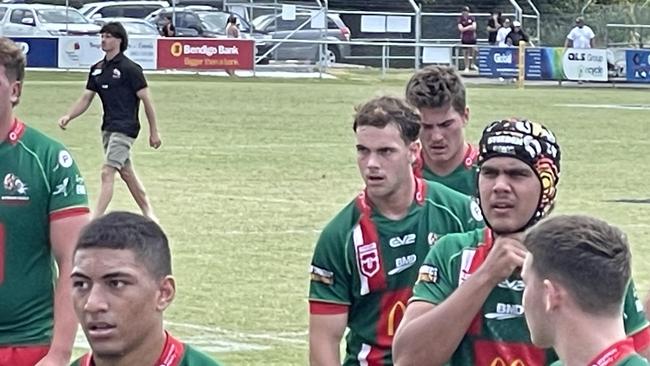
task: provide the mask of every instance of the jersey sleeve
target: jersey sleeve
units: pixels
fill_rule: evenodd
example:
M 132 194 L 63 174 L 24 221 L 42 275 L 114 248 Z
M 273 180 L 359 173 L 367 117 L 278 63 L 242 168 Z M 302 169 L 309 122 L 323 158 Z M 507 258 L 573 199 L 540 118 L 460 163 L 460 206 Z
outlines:
M 434 304 L 438 304 L 445 300 L 456 289 L 458 281 L 455 274 L 454 258 L 450 258 L 449 249 L 455 239 L 451 236 L 447 235 L 439 239 L 437 243 L 432 247 L 419 270 L 417 281 L 413 289 L 413 295 L 408 302 L 419 301 L 424 301 Z
M 134 64 L 132 68 L 130 68 L 129 82 L 131 87 L 134 92 L 138 92 L 138 91 L 147 87 L 148 85 L 143 72 L 142 68 L 138 65 Z
M 574 27 L 567 36 L 568 39 L 574 41 L 576 37 L 576 32 Z
M 93 75 L 96 68 L 96 66 L 92 66 L 88 74 L 87 82 L 86 85 L 86 89 L 89 90 L 96 92 L 100 92 L 98 87 L 94 76 Z
M 310 274 L 311 280 L 309 290 L 309 296 L 310 302 L 326 303 L 342 305 L 351 305 L 352 271 L 351 267 L 347 262 L 349 257 L 346 252 L 346 238 L 349 233 L 343 232 L 339 232 L 330 223 L 322 233 L 317 243 L 311 263 Z
M 74 215 L 88 212 L 88 200 L 85 183 L 71 154 L 62 146 L 56 146 L 50 150 L 47 167 L 45 168 L 50 189 L 49 202 L 49 210 L 50 220 L 54 220 Z
M 624 323 L 626 334 L 629 336 L 633 336 L 643 331 L 648 332 L 648 327 L 650 324 L 646 318 L 646 315 L 642 303 L 638 297 L 634 282 L 631 280 L 626 293 L 625 297 L 623 310 L 624 316 Z M 646 343 L 646 347 L 650 344 Z

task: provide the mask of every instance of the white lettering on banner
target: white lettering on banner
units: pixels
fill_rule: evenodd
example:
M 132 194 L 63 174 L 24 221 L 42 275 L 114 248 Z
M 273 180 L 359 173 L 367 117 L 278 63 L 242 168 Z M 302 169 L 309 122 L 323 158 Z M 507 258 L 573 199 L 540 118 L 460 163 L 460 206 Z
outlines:
M 188 45 L 183 45 L 183 54 L 188 55 L 197 54 L 204 55 L 210 57 L 216 55 L 237 55 L 239 54 L 237 46 L 227 47 L 220 44 L 218 47 L 203 45 L 199 47 L 195 47 Z
M 20 47 L 23 54 L 26 55 L 29 53 L 30 48 L 28 43 L 24 42 L 16 42 L 16 44 Z
M 508 64 L 512 63 L 512 58 L 513 54 L 511 53 L 495 53 L 493 57 L 493 59 L 495 63 Z
M 564 76 L 570 80 L 605 81 L 607 81 L 607 51 L 603 49 L 567 49 L 563 56 L 563 60 L 562 64 Z

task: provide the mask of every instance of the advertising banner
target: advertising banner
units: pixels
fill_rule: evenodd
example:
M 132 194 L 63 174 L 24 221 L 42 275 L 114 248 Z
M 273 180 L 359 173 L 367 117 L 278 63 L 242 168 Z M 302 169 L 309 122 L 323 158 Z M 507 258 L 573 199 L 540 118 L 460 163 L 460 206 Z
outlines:
M 175 69 L 232 69 L 251 70 L 254 68 L 255 40 L 240 39 L 219 39 L 197 38 L 168 38 L 158 40 L 157 68 L 162 69 L 172 68 Z
M 518 74 L 518 56 L 519 52 L 517 48 L 503 47 L 493 47 L 489 48 L 479 48 L 478 57 L 478 61 L 479 75 L 491 77 L 516 77 Z
M 650 82 L 650 50 L 626 50 L 626 81 L 643 82 L 647 83 Z
M 59 38 L 58 51 L 58 68 L 87 69 L 99 61 L 104 58 L 104 53 L 101 49 L 101 39 L 99 35 L 96 36 L 65 36 Z
M 128 47 L 124 54 L 138 64 L 145 70 L 155 70 L 157 67 L 157 38 L 147 37 L 129 37 Z
M 58 60 L 58 38 L 33 38 L 13 37 L 12 40 L 20 46 L 27 59 L 27 67 L 51 67 L 56 68 Z
M 607 64 L 607 51 L 603 49 L 543 48 L 535 48 L 526 50 L 526 79 L 531 80 L 569 80 L 592 81 L 608 81 Z

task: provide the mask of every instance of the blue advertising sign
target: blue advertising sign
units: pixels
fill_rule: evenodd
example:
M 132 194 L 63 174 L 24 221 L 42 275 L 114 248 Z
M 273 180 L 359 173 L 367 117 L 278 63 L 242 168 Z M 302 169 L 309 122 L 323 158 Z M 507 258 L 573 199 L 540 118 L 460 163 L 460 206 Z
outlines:
M 626 50 L 626 80 L 629 81 L 650 83 L 650 51 L 642 50 Z
M 517 48 L 503 47 L 494 47 L 490 48 L 479 48 L 478 57 L 478 61 L 479 75 L 491 77 L 516 77 L 518 74 L 518 55 L 519 53 Z
M 18 44 L 22 49 L 27 59 L 27 67 L 50 67 L 54 68 L 58 67 L 58 38 L 32 38 L 12 37 L 12 40 Z

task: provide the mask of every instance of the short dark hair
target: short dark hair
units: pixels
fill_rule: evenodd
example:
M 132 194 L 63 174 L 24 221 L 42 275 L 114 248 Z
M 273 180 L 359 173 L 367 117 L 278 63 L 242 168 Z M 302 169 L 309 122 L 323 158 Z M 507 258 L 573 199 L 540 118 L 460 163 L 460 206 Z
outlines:
M 126 31 L 122 24 L 118 22 L 110 22 L 101 27 L 100 33 L 105 33 L 109 34 L 114 37 L 121 39 L 120 50 L 123 53 L 128 47 L 128 36 Z
M 92 221 L 82 230 L 75 249 L 75 253 L 80 250 L 87 249 L 104 249 L 127 250 L 133 251 L 136 257 L 155 278 L 159 279 L 172 274 L 170 249 L 167 237 L 159 225 L 150 219 L 138 214 L 116 211 L 103 216 Z
M 450 105 L 459 113 L 464 114 L 466 107 L 466 92 L 464 84 L 461 77 L 453 67 L 443 66 L 428 66 L 416 72 L 409 81 L 406 87 L 406 100 L 417 108 L 429 107 L 427 108 L 438 108 Z
M 21 49 L 13 40 L 5 37 L 0 37 L 0 64 L 4 66 L 6 77 L 11 81 L 21 81 L 24 79 L 26 62 L 26 58 Z
M 592 217 L 579 215 L 567 215 L 550 218 L 538 224 L 525 237 L 524 244 L 532 255 L 532 269 L 542 278 L 555 280 L 566 288 L 580 308 L 587 313 L 598 315 L 612 315 L 620 312 L 631 274 L 631 256 L 626 235 L 619 229 L 601 220 Z
M 412 143 L 418 139 L 421 118 L 419 112 L 403 100 L 399 98 L 390 96 L 381 96 L 373 99 L 360 105 L 355 108 L 356 114 L 354 118 L 353 130 L 356 132 L 358 127 L 363 126 L 370 126 L 383 128 L 389 124 L 394 124 L 400 132 L 400 136 L 406 144 Z
M 237 22 L 237 17 L 233 14 L 232 14 L 228 17 L 227 22 L 228 23 L 236 24 Z

